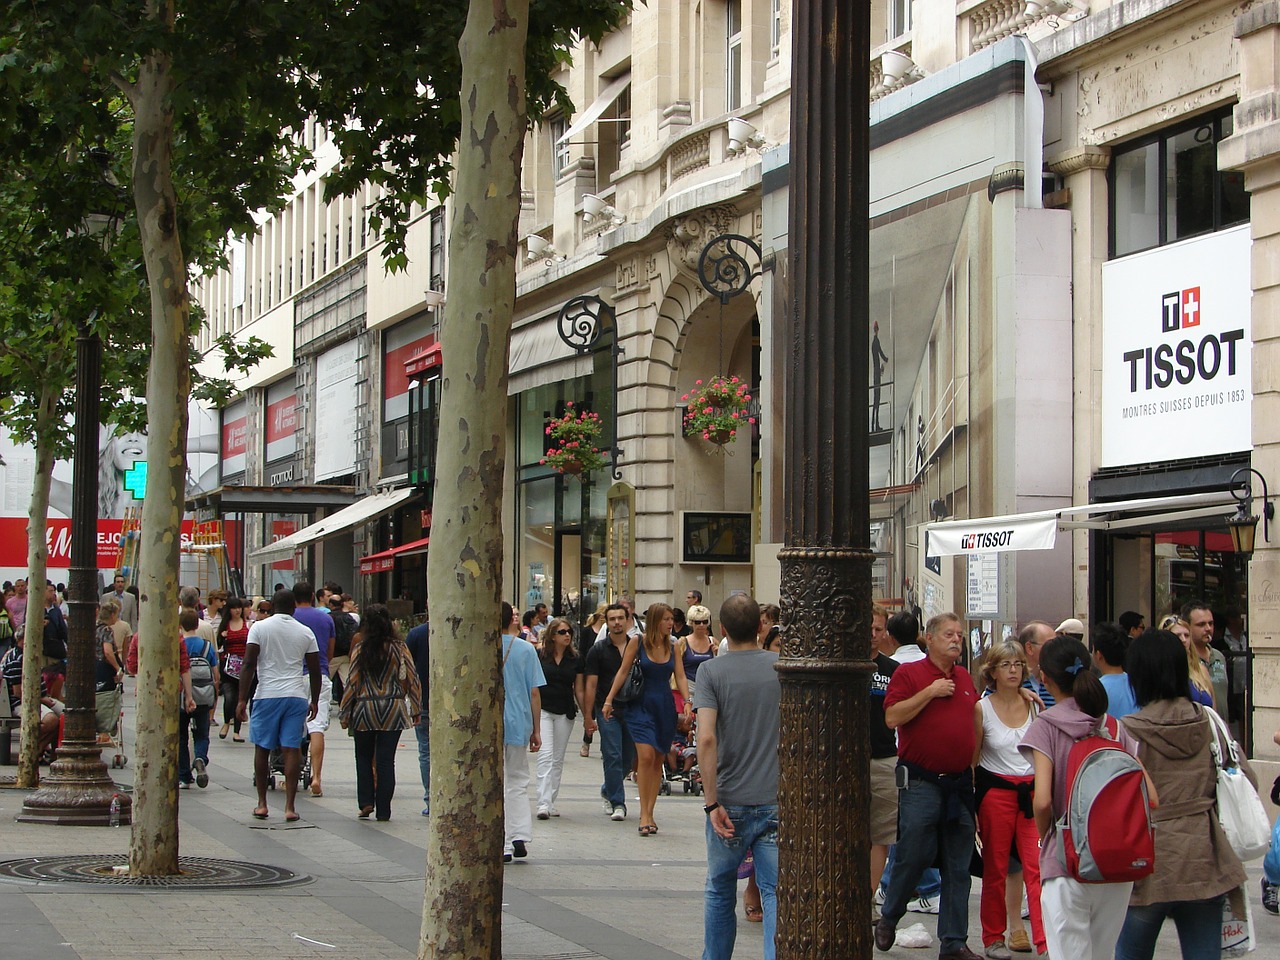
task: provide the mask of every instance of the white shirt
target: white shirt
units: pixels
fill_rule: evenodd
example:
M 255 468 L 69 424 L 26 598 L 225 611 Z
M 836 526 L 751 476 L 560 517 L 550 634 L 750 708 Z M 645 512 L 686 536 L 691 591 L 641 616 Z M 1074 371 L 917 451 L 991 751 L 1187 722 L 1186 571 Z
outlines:
M 1006 777 L 1018 777 L 1031 776 L 1035 770 L 1018 749 L 1034 718 L 1034 711 L 1029 709 L 1026 719 L 1019 728 L 1010 728 L 1000 718 L 990 697 L 980 700 L 983 719 L 983 742 L 979 760 L 980 765 L 991 772 Z
M 254 622 L 250 628 L 246 644 L 258 646 L 259 650 L 256 670 L 258 681 L 254 699 L 293 697 L 310 700 L 310 679 L 302 672 L 307 653 L 318 653 L 318 643 L 313 632 L 290 615 L 275 614 L 267 619 Z
M 914 662 L 925 658 L 927 655 L 923 649 L 916 643 L 901 644 L 895 653 L 891 654 L 890 658 L 902 664 Z

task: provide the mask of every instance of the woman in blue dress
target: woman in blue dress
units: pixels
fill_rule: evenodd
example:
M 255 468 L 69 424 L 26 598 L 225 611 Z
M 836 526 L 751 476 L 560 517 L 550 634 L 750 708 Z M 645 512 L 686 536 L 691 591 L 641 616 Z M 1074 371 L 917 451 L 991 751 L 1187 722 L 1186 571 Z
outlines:
M 676 720 L 675 704 L 671 689 L 671 680 L 674 673 L 676 687 L 683 699 L 686 717 L 692 710 L 682 659 L 677 656 L 671 636 L 674 619 L 671 608 L 663 603 L 655 603 L 648 608 L 644 636 L 629 641 L 613 684 L 601 710 L 606 719 L 612 716 L 614 699 L 629 675 L 638 656 L 644 683 L 642 695 L 627 705 L 626 715 L 627 729 L 635 744 L 637 759 L 637 777 L 640 799 L 640 836 L 647 837 L 659 832 L 654 817 L 654 810 L 663 775 L 663 759 L 675 736 Z

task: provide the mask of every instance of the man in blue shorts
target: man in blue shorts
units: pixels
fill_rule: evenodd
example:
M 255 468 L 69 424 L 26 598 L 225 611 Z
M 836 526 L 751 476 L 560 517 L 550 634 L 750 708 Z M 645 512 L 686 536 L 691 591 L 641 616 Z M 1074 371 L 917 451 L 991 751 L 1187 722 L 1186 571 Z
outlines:
M 298 821 L 295 801 L 301 762 L 300 746 L 306 733 L 306 723 L 317 716 L 321 687 L 320 661 L 317 641 L 313 632 L 293 617 L 296 606 L 292 591 L 281 589 L 272 598 L 273 615 L 251 625 L 242 670 L 237 715 L 242 724 L 248 718 L 250 739 L 255 743 L 254 765 L 258 804 L 252 813 L 256 819 L 266 819 L 269 813 L 266 801 L 270 750 L 280 748 L 283 757 L 285 789 L 285 818 L 287 822 Z M 255 675 L 257 680 L 252 717 L 248 715 L 247 692 L 253 688 Z

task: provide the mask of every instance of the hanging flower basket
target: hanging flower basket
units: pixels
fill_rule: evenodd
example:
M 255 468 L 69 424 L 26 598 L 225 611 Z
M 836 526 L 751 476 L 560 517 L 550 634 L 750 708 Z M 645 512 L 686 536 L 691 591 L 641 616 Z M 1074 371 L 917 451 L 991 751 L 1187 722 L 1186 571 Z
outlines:
M 697 380 L 694 389 L 680 398 L 687 405 L 684 417 L 684 428 L 687 436 L 698 436 L 715 444 L 724 445 L 734 441 L 739 430 L 755 423 L 755 418 L 748 415 L 748 405 L 752 398 L 746 383 L 736 376 L 727 377 L 717 376 L 707 381 Z
M 560 473 L 575 475 L 599 469 L 607 462 L 596 444 L 603 430 L 597 413 L 577 409 L 571 400 L 565 403 L 565 413 L 560 417 L 550 420 L 545 432 L 549 439 L 549 445 L 540 463 L 551 467 Z

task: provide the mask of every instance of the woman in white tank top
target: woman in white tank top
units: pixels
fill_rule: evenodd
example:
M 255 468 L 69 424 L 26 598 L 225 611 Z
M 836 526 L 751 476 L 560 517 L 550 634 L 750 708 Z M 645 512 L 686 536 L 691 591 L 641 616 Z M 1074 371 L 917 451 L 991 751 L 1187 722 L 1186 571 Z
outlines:
M 1022 863 L 1029 904 L 1032 937 L 1037 953 L 1043 955 L 1046 948 L 1040 909 L 1039 842 L 1031 804 L 1034 782 L 1033 769 L 1017 748 L 1034 720 L 1035 710 L 1021 687 L 1028 674 L 1025 653 L 1013 640 L 995 641 L 982 662 L 979 687 L 988 691 L 975 708 L 975 793 L 977 800 L 977 820 L 983 855 L 983 878 L 980 909 L 984 949 L 989 960 L 1009 960 L 1011 954 L 1006 942 L 1007 916 L 1005 894 L 1011 848 L 1016 850 Z

